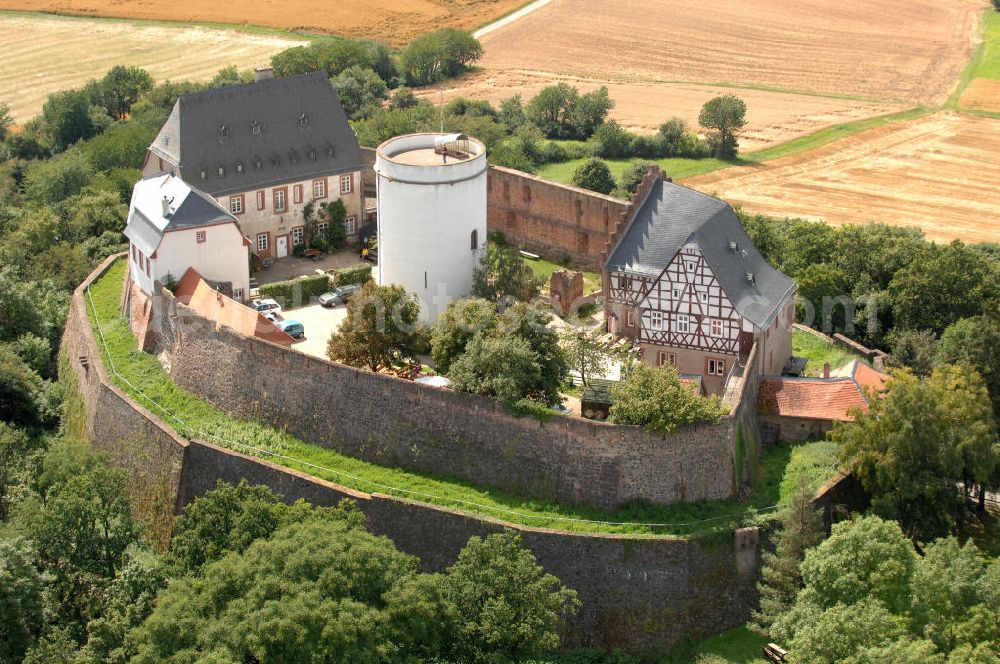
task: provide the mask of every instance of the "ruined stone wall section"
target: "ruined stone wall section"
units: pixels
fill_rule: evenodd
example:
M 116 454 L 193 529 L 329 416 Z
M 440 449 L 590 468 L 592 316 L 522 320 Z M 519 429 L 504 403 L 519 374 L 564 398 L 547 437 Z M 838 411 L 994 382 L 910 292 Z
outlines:
M 309 442 L 385 466 L 400 466 L 504 489 L 530 497 L 611 509 L 640 498 L 661 504 L 730 498 L 733 494 L 734 416 L 717 423 L 687 426 L 668 436 L 653 434 L 643 427 L 618 425 L 553 415 L 545 421 L 513 415 L 496 400 L 427 386 L 318 359 L 256 339 L 244 337 L 204 319 L 164 294 L 168 301 L 156 332 L 161 356 L 177 384 L 205 398 L 232 416 L 257 419 Z
M 491 166 L 488 175 L 488 199 L 487 227 L 489 232 L 502 231 L 508 242 L 529 251 L 541 254 L 551 260 L 569 259 L 570 264 L 594 271 L 602 270 L 602 256 L 613 230 L 630 210 L 629 202 L 583 189 L 554 182 L 508 168 Z

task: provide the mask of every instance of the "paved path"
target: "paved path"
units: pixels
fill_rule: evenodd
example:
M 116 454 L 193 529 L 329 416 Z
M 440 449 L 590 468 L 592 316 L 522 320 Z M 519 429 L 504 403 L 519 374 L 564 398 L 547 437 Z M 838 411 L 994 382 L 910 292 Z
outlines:
M 487 34 L 513 22 L 534 11 L 548 4 L 552 0 L 535 0 L 535 1 L 508 15 L 500 19 L 481 28 L 473 33 L 474 38 L 479 39 Z

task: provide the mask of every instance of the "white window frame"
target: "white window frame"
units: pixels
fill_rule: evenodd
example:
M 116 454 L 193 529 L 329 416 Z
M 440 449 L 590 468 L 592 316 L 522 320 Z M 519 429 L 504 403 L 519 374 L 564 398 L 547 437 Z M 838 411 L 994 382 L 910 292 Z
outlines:
M 708 372 L 710 375 L 725 376 L 725 367 L 726 361 L 714 358 L 708 358 Z
M 701 303 L 707 304 L 709 300 L 709 294 L 710 293 L 702 291 L 704 292 L 700 292 L 700 299 Z
M 244 292 L 242 288 L 235 288 L 233 291 L 233 299 L 240 302 L 244 301 Z
M 326 179 L 317 179 L 313 181 L 313 198 L 318 199 L 326 197 Z
M 317 233 L 325 233 L 329 226 L 329 222 L 321 222 L 317 223 Z
M 685 260 L 685 268 L 687 272 L 692 273 L 695 271 L 696 263 L 692 260 Z
M 284 213 L 287 209 L 286 191 L 283 189 L 275 189 L 273 192 L 273 208 L 275 213 Z
M 650 330 L 663 331 L 663 311 L 650 311 Z
M 688 314 L 678 314 L 676 322 L 676 331 L 680 333 L 690 333 L 690 320 Z
M 267 233 L 261 233 L 256 236 L 258 253 L 259 252 L 267 251 L 269 247 L 269 237 Z
M 353 175 L 351 174 L 340 175 L 340 188 L 341 194 L 345 194 L 352 193 L 353 189 Z
M 635 310 L 631 308 L 626 310 L 626 325 L 630 327 L 635 327 Z
M 345 234 L 349 236 L 356 233 L 356 216 L 347 216 L 344 222 Z
M 230 212 L 233 214 L 243 214 L 243 195 L 236 195 L 234 196 L 230 196 Z
M 292 238 L 293 246 L 304 245 L 304 228 L 301 226 L 291 228 L 291 234 Z

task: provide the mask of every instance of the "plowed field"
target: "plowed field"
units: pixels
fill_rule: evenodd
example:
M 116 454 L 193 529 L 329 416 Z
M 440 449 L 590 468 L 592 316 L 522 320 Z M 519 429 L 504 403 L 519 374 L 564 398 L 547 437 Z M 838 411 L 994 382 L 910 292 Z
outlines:
M 749 211 L 775 215 L 824 219 L 834 224 L 880 222 L 921 227 L 930 239 L 946 241 L 958 238 L 968 242 L 1000 241 L 1000 152 L 1000 120 L 956 113 L 939 113 L 863 132 L 810 151 L 748 167 L 731 168 L 687 180 L 683 183 L 742 206 Z

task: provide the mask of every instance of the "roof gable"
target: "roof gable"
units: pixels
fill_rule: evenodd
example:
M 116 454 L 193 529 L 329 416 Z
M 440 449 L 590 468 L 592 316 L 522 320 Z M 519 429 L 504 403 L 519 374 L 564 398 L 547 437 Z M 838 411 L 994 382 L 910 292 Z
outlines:
M 182 177 L 212 195 L 217 196 L 359 169 L 363 162 L 357 140 L 330 82 L 324 73 L 317 73 L 263 80 L 252 83 L 216 88 L 179 96 L 170 116 L 150 147 L 151 152 L 175 162 Z
M 124 234 L 147 255 L 154 253 L 164 233 L 191 228 L 230 223 L 236 223 L 236 218 L 221 206 L 210 196 L 190 186 L 178 177 L 170 174 L 159 174 L 142 179 L 134 185 L 129 213 Z M 168 208 L 165 215 L 164 205 Z
M 794 281 L 768 264 L 753 244 L 730 206 L 722 201 L 685 187 L 659 179 L 652 187 L 649 194 L 633 216 L 605 264 L 605 270 L 655 276 L 660 275 L 682 247 L 688 244 L 696 245 L 714 274 L 720 286 L 742 316 L 761 328 L 767 327 L 796 288 Z

